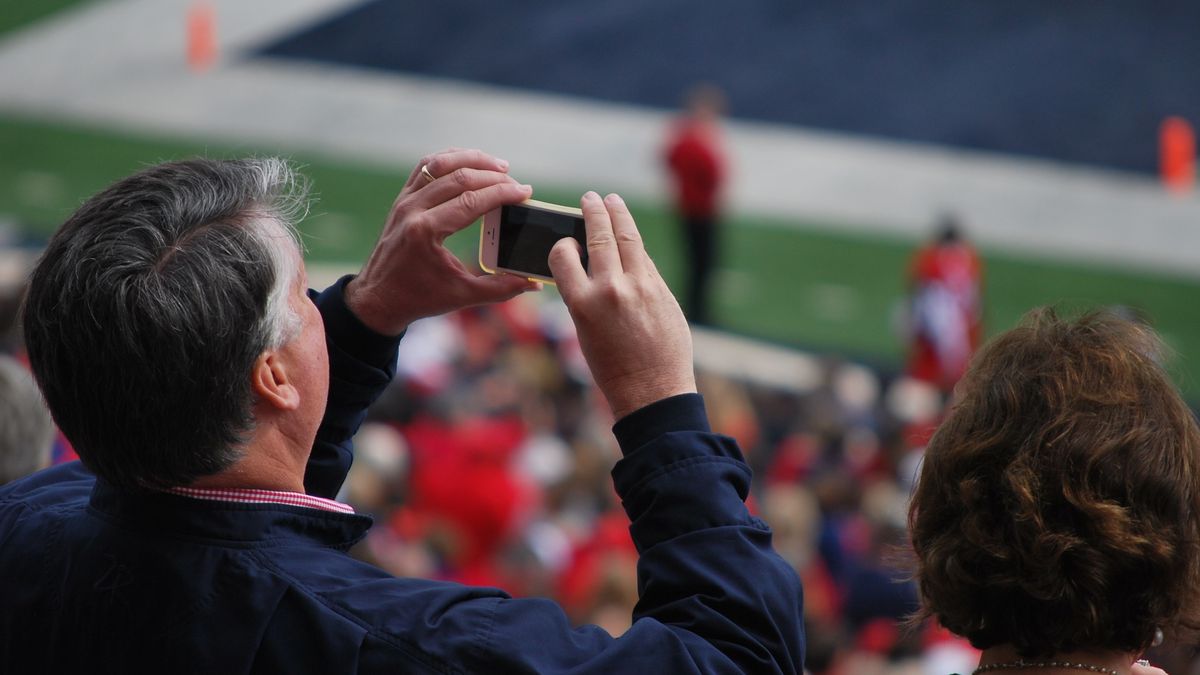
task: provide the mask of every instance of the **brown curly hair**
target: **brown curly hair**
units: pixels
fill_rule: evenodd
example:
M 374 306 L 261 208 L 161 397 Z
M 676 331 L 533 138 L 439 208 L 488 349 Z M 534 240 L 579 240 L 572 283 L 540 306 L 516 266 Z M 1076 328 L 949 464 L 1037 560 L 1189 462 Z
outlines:
M 1020 326 L 994 339 L 978 355 L 956 391 L 957 402 L 929 443 L 908 516 L 922 606 L 919 618 L 933 617 L 980 649 L 1011 643 L 1023 657 L 1042 657 L 1094 647 L 1136 653 L 1150 646 L 1156 627 L 1175 635 L 1200 629 L 1200 436 L 1194 417 L 1159 364 L 1163 347 L 1151 330 L 1103 312 L 1069 321 L 1044 308 L 1029 314 Z

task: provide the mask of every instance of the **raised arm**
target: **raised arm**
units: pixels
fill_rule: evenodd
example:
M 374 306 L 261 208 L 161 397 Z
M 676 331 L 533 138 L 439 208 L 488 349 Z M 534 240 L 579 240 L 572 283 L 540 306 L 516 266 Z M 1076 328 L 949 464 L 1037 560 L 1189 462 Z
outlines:
M 804 654 L 801 587 L 795 572 L 772 550 L 770 529 L 745 509 L 751 474 L 733 440 L 711 433 L 692 373 L 691 338 L 681 310 L 646 253 L 632 217 L 619 197 L 588 194 L 583 197 L 590 270 L 583 269 L 576 242 L 564 239 L 551 251 L 551 268 L 578 330 L 585 356 L 618 421 L 614 430 L 625 457 L 613 468 L 614 483 L 632 523 L 631 533 L 639 551 L 639 599 L 630 631 L 615 640 L 594 625 L 572 629 L 561 611 L 547 601 L 495 599 L 464 604 L 461 609 L 487 622 L 466 652 L 480 661 L 465 665 L 480 672 L 663 673 L 801 673 Z
M 323 315 L 330 361 L 330 389 L 327 407 L 306 469 L 305 488 L 311 494 L 332 498 L 343 482 L 352 460 L 352 437 L 365 418 L 367 407 L 376 399 L 394 376 L 396 348 L 404 331 L 412 321 L 469 306 L 505 300 L 538 286 L 516 276 L 480 276 L 471 272 L 443 245 L 445 239 L 496 207 L 528 198 L 532 190 L 507 176 L 507 163 L 478 150 L 451 149 L 424 157 L 413 170 L 393 204 L 376 245 L 358 276 L 347 277 L 320 294 L 309 293 Z

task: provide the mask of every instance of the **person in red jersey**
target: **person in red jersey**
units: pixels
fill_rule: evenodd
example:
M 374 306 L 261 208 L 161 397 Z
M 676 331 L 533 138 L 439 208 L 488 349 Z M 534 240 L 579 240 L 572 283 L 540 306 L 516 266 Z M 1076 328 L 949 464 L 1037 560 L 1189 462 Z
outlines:
M 910 351 L 907 371 L 913 377 L 934 384 L 948 392 L 965 372 L 971 357 L 979 346 L 982 335 L 982 263 L 973 246 L 963 238 L 958 222 L 952 215 L 944 218 L 935 239 L 917 251 L 909 268 L 910 305 Z
M 686 112 L 673 124 L 665 152 L 665 160 L 675 191 L 675 200 L 690 263 L 686 294 L 686 307 L 689 318 L 695 323 L 707 323 L 709 319 L 709 289 L 716 258 L 717 237 L 722 194 L 727 175 L 727 166 L 719 120 L 724 108 L 724 97 L 720 90 L 709 84 L 695 89 L 689 96 Z

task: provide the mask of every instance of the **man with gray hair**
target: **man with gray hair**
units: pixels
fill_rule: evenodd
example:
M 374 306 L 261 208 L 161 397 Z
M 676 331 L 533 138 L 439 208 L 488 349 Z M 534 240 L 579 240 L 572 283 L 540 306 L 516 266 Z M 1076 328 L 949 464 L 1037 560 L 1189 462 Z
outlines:
M 538 285 L 515 276 L 475 276 L 442 243 L 494 207 L 527 199 L 532 190 L 507 176 L 508 163 L 478 151 L 453 149 L 426 157 L 408 178 L 363 269 L 318 294 L 309 290 L 292 223 L 305 206 L 302 181 L 282 160 L 190 161 L 160 165 L 118 182 L 87 201 L 54 235 L 33 274 L 23 314 L 30 363 L 55 419 L 83 460 L 33 474 L 0 491 L 0 672 L 372 673 L 377 672 L 789 672 L 802 670 L 801 590 L 793 570 L 771 549 L 769 529 L 745 509 L 750 474 L 733 440 L 710 433 L 692 373 L 690 336 L 682 313 L 642 246 L 633 218 L 619 197 L 583 196 L 590 261 L 586 270 L 574 240 L 559 241 L 549 259 L 598 387 L 612 408 L 624 457 L 612 471 L 639 550 L 640 599 L 632 629 L 618 639 L 593 626 L 571 627 L 561 609 L 544 600 L 510 598 L 504 591 L 392 576 L 345 555 L 372 522 L 334 499 L 352 461 L 352 439 L 371 403 L 394 376 L 397 345 L 407 325 L 420 318 L 513 297 Z
M 10 356 L 0 353 L 0 486 L 5 484 L 49 465 L 55 430 L 38 390 L 31 376 L 19 362 Z

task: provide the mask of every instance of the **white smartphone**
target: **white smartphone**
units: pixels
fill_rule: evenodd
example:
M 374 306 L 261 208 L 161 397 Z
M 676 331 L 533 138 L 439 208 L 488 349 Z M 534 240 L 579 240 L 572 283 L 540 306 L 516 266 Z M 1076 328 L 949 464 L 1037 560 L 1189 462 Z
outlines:
M 506 205 L 485 214 L 481 228 L 479 259 L 480 266 L 488 273 L 509 273 L 544 282 L 554 283 L 548 262 L 549 253 L 555 242 L 567 237 L 574 237 L 583 249 L 582 262 L 587 268 L 585 225 L 581 209 L 531 200 L 516 204 Z

